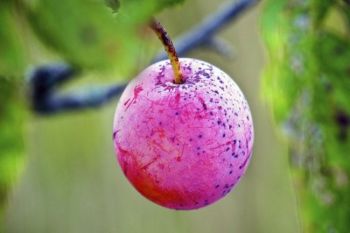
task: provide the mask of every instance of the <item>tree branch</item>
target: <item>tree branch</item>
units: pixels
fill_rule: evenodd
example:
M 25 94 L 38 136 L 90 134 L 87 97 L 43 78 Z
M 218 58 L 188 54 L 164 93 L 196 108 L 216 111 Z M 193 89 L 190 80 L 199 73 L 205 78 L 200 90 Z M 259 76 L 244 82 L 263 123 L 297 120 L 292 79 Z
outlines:
M 80 71 L 65 64 L 53 64 L 51 65 L 36 68 L 29 76 L 29 82 L 30 96 L 33 110 L 39 114 L 55 114 L 59 112 L 78 110 L 89 108 L 94 108 L 105 104 L 122 93 L 127 83 L 105 87 L 98 87 L 94 89 L 88 89 L 77 91 L 71 94 L 63 96 L 57 93 L 58 87 L 63 83 L 73 78 Z M 240 0 L 235 2 L 230 1 L 220 7 L 216 12 L 204 19 L 202 23 L 185 34 L 175 41 L 176 50 L 179 56 L 182 56 L 193 50 L 203 46 L 215 46 L 216 34 L 246 10 L 260 1 L 258 0 Z M 152 61 L 152 63 L 162 60 L 167 59 L 167 54 L 161 51 Z
M 259 2 L 259 0 L 242 0 L 238 1 L 230 1 L 224 4 L 214 13 L 203 20 L 201 24 L 191 30 L 176 40 L 175 45 L 178 56 L 182 56 L 191 51 L 205 45 L 206 43 L 210 43 L 210 40 L 214 39 L 217 33 L 224 28 L 227 24 L 231 22 L 247 9 L 252 6 Z M 153 63 L 159 61 L 167 59 L 166 53 L 162 52 L 153 59 Z

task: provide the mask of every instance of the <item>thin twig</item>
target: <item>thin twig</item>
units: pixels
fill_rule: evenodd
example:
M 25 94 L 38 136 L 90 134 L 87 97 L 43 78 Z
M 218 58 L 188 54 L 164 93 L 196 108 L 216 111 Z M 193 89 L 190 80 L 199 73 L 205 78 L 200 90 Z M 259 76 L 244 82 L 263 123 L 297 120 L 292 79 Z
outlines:
M 175 48 L 172 41 L 168 35 L 165 29 L 157 20 L 153 19 L 152 19 L 150 23 L 151 28 L 156 34 L 162 43 L 166 52 L 167 58 L 169 59 L 173 69 L 174 75 L 174 83 L 179 84 L 183 83 L 183 78 L 180 65 L 179 59 Z

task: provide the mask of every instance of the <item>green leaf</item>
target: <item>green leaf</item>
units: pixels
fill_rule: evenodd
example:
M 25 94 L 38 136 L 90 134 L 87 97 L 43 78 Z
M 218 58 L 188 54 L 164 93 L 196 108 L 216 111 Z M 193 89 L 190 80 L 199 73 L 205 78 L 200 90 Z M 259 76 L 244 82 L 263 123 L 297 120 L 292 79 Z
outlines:
M 1 98 L 0 107 L 0 212 L 2 212 L 9 191 L 12 187 L 14 183 L 18 182 L 18 177 L 23 167 L 24 157 L 24 142 L 23 137 L 24 121 L 26 116 L 22 99 L 20 92 L 20 82 L 5 78 L 0 76 L 0 100 Z
M 172 6 L 178 4 L 182 3 L 186 0 L 163 0 L 159 1 L 159 8 L 161 9 Z
M 311 7 L 311 12 L 313 15 L 313 19 L 316 26 L 320 24 L 325 18 L 326 14 L 332 9 L 330 8 L 336 4 L 336 1 L 332 0 L 321 0 L 323 1 L 316 0 L 312 0 Z
M 47 0 L 40 0 L 28 13 L 31 24 L 41 39 L 63 56 L 67 61 L 77 66 L 91 68 L 107 68 L 116 66 L 118 60 L 122 60 L 123 56 L 128 56 L 125 50 L 128 46 L 123 39 L 122 34 L 128 35 L 132 33 L 126 31 L 120 30 L 120 26 L 118 26 L 112 14 L 101 2 L 95 1 L 85 1 L 81 0 L 73 1 L 65 0 L 61 1 Z
M 13 6 L 12 6 L 11 2 L 0 2 L 0 75 L 7 76 L 18 76 L 22 75 L 26 61 L 25 52 L 21 34 L 18 27 Z
M 38 0 L 36 4 L 28 5 L 28 16 L 32 26 L 42 40 L 70 63 L 80 67 L 107 70 L 113 70 L 124 73 L 131 71 L 135 66 L 140 48 L 147 46 L 150 38 L 152 38 L 144 29 L 150 17 L 161 8 L 167 6 L 169 6 L 179 1 L 157 1 L 153 0 L 133 1 L 121 1 L 119 6 L 119 1 L 108 1 L 114 8 L 118 7 L 118 14 L 114 15 L 102 1 L 70 0 L 64 0 L 60 1 L 52 0 Z
M 105 0 L 107 6 L 108 6 L 114 11 L 112 12 L 117 12 L 120 6 L 120 1 L 118 0 Z
M 152 0 L 154 1 L 149 1 L 149 4 L 154 4 L 156 7 L 156 11 L 158 11 L 168 7 L 171 7 L 175 5 L 183 3 L 186 0 Z M 121 0 L 121 4 L 128 4 L 132 3 L 138 5 L 143 3 L 145 1 L 143 0 Z M 154 11 L 153 13 L 155 13 Z
M 261 21 L 261 28 L 263 28 L 262 33 L 263 38 L 269 49 L 277 48 L 278 50 L 283 40 L 284 42 L 285 36 L 282 32 L 283 28 L 282 26 L 285 20 L 283 16 L 283 12 L 286 4 L 286 0 L 272 0 L 265 3 L 264 10 L 262 14 Z M 268 55 L 276 55 L 275 53 L 271 53 Z

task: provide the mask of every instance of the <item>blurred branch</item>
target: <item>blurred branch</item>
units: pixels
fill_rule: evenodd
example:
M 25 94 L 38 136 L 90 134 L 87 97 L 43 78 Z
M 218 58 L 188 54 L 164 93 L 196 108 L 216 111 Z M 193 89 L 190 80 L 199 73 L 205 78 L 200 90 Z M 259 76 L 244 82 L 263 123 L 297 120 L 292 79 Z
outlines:
M 92 90 L 90 89 L 80 90 L 68 95 L 61 95 L 56 92 L 60 85 L 75 77 L 79 71 L 68 65 L 64 64 L 53 64 L 36 68 L 29 76 L 29 80 L 30 96 L 33 110 L 37 113 L 42 114 L 54 114 L 60 112 L 71 110 L 77 110 L 101 106 L 105 104 L 122 93 L 127 83 L 105 87 L 98 87 Z M 230 1 L 222 6 L 214 13 L 202 21 L 199 25 L 188 32 L 175 41 L 175 45 L 178 55 L 182 56 L 195 49 L 205 46 L 218 52 L 222 55 L 227 55 L 227 53 L 222 53 L 224 47 L 227 48 L 226 44 L 216 38 L 216 34 L 236 18 L 247 9 L 259 2 L 259 0 L 240 0 L 238 1 Z M 152 63 L 167 59 L 167 55 L 161 51 L 152 61 Z
M 41 67 L 33 71 L 30 75 L 30 97 L 32 101 L 32 106 L 34 111 L 41 114 L 53 114 L 58 112 L 98 107 L 106 103 L 114 97 L 119 95 L 123 91 L 127 84 L 116 85 L 112 86 L 100 86 L 92 88 L 86 88 L 79 90 L 75 90 L 74 93 L 65 95 L 59 94 L 57 90 L 60 85 L 76 76 L 79 71 L 65 64 L 53 64 Z

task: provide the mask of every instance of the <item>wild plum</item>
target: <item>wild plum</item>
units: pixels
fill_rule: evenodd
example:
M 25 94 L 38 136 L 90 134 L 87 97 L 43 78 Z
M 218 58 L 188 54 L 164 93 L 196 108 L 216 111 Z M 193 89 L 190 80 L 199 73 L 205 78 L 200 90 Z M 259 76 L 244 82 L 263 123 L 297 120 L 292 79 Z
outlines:
M 172 65 L 169 60 L 162 61 L 152 65 L 144 70 L 140 75 L 129 84 L 121 97 L 115 113 L 113 138 L 118 161 L 125 175 L 131 183 L 143 196 L 160 205 L 168 208 L 185 210 L 200 208 L 216 201 L 229 193 L 245 172 L 252 154 L 254 135 L 252 116 L 247 102 L 242 92 L 234 81 L 228 75 L 218 68 L 203 61 L 187 58 L 179 59 L 181 78 L 181 82 L 176 84 Z

